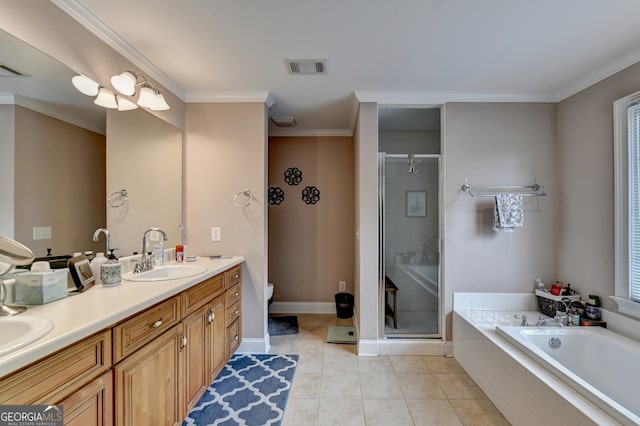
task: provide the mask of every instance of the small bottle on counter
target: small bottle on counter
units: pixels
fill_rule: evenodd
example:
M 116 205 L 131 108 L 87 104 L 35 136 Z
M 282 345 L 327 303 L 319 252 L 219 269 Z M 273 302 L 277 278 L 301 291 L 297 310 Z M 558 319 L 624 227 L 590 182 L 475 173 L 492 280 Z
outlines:
M 91 261 L 90 266 L 95 279 L 95 284 L 97 285 L 102 283 L 101 278 L 101 266 L 108 261 L 103 252 L 98 252 L 94 259 Z
M 176 262 L 181 263 L 184 259 L 184 249 L 183 245 L 176 245 L 175 250 L 175 256 Z
M 119 262 L 117 258 L 113 253 L 114 249 L 111 249 L 108 258 L 107 262 L 103 263 L 100 270 L 100 275 L 103 286 L 116 286 L 121 284 L 121 276 L 122 266 Z

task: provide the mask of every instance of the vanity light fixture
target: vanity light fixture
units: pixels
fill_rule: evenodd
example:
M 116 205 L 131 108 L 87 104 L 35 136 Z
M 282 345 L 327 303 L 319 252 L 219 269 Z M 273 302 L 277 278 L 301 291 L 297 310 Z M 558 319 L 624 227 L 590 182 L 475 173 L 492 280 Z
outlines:
M 84 94 L 88 96 L 96 96 L 99 91 L 99 84 L 93 80 L 83 75 L 77 75 L 72 78 L 72 83 L 77 90 Z
M 113 109 L 118 109 L 118 104 L 115 95 L 113 91 L 104 87 L 100 87 L 97 95 L 94 101 L 95 104 L 103 107 Z
M 119 95 L 116 95 L 116 98 L 118 106 L 118 110 L 121 111 L 127 111 L 136 109 L 139 107 L 135 103 Z
M 163 95 L 148 82 L 145 77 L 139 76 L 135 73 L 131 71 L 126 71 L 111 77 L 111 84 L 118 92 L 128 96 L 135 96 L 136 87 L 140 87 L 137 103 L 140 106 L 154 111 L 167 110 L 170 108 Z
M 125 95 L 129 96 L 133 96 L 135 93 L 135 89 L 137 80 L 137 76 L 132 72 L 126 71 L 122 73 L 111 77 L 111 83 L 114 88 L 119 92 Z
M 140 87 L 138 96 L 137 103 L 115 93 L 111 90 L 100 85 L 93 80 L 83 75 L 78 75 L 72 78 L 73 85 L 82 93 L 89 96 L 96 96 L 94 103 L 100 106 L 126 111 L 135 109 L 139 106 L 154 111 L 168 110 L 170 107 L 161 92 L 151 85 L 145 78 L 131 71 L 126 71 L 111 77 L 111 83 L 118 93 L 124 95 L 133 97 L 136 93 L 136 87 Z

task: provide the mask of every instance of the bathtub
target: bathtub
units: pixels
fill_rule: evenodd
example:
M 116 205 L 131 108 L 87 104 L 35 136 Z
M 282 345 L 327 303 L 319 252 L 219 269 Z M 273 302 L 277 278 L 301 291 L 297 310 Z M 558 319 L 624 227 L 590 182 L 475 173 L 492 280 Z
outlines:
M 537 327 L 497 326 L 495 331 L 513 345 L 525 353 L 621 423 L 631 425 L 640 424 L 640 398 L 638 398 L 638 386 L 640 386 L 640 344 L 610 331 L 599 327 Z

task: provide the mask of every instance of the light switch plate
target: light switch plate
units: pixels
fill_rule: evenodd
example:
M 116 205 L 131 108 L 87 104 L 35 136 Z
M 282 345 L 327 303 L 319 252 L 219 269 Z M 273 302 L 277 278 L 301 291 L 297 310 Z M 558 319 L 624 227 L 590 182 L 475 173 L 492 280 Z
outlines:
M 211 230 L 211 241 L 218 242 L 216 241 L 221 241 L 221 228 L 219 227 L 212 227 Z
M 48 240 L 52 238 L 52 227 L 50 226 L 45 226 L 43 227 L 33 227 L 33 240 Z

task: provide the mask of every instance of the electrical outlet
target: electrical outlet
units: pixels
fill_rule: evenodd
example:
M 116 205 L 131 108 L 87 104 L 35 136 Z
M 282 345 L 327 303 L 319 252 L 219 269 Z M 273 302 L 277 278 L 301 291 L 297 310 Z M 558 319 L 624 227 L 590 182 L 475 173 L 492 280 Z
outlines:
M 346 281 L 339 281 L 339 291 L 344 292 L 342 291 L 346 291 Z
M 211 241 L 217 242 L 215 241 L 221 241 L 221 228 L 219 227 L 212 227 L 211 230 Z

